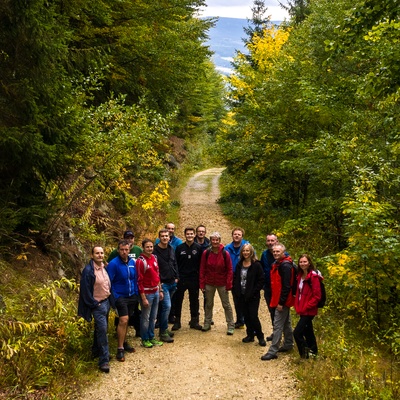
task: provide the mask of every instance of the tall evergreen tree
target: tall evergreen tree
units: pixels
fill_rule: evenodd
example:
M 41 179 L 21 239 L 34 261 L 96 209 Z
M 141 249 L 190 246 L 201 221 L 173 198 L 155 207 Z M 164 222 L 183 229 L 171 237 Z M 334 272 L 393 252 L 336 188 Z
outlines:
M 265 15 L 269 8 L 265 6 L 265 0 L 254 0 L 251 8 L 252 16 L 251 20 L 248 19 L 248 26 L 244 28 L 244 32 L 245 32 L 247 36 L 244 40 L 245 43 L 249 43 L 252 42 L 252 38 L 256 35 L 261 36 L 263 35 L 263 30 L 266 28 L 270 21 L 270 17 Z
M 309 5 L 310 7 L 310 0 L 287 0 L 286 3 L 288 4 L 284 4 L 280 2 L 279 3 L 284 10 L 288 11 L 288 12 L 292 22 L 296 25 L 298 25 L 305 20 L 305 19 L 310 12 Z

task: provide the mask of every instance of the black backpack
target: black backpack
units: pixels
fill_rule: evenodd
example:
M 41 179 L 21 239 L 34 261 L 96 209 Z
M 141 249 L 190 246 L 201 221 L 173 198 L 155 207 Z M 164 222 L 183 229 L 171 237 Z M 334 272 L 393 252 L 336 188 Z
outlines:
M 208 258 L 211 251 L 211 247 L 210 247 L 205 250 L 206 252 L 206 263 L 208 260 Z M 223 257 L 225 262 L 226 264 L 226 251 L 224 247 L 222 250 Z
M 285 260 L 282 264 L 286 263 L 290 265 L 292 269 L 291 280 L 291 288 L 292 296 L 295 296 L 297 291 L 297 278 L 298 268 L 297 264 L 293 261 Z
M 317 305 L 318 308 L 322 308 L 325 306 L 326 302 L 326 291 L 325 286 L 323 280 L 319 280 L 320 284 L 321 295 L 321 299 L 319 301 Z M 319 275 L 321 275 L 318 269 L 314 271 Z M 311 279 L 309 282 L 311 288 Z

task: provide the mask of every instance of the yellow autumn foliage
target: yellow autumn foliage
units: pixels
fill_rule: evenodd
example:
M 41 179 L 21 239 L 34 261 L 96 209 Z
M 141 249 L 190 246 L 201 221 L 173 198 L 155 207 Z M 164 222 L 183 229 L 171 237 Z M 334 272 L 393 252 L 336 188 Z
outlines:
M 277 60 L 281 55 L 282 46 L 286 43 L 290 35 L 290 30 L 284 30 L 280 28 L 272 27 L 270 28 L 265 28 L 262 36 L 255 35 L 248 47 L 252 55 L 253 60 L 257 62 L 257 66 L 261 72 L 265 72 L 272 67 L 273 67 Z
M 169 191 L 168 193 L 169 185 L 166 180 L 161 180 L 157 185 L 153 191 L 149 194 L 144 195 L 141 199 L 142 207 L 146 212 L 162 209 L 169 200 Z

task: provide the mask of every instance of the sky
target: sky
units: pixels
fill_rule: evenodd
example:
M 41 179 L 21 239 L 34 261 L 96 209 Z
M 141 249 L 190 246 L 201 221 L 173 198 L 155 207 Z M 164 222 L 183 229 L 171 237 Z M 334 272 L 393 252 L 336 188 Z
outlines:
M 210 17 L 212 16 L 236 18 L 246 19 L 251 19 L 252 15 L 251 8 L 253 5 L 253 0 L 206 0 L 207 6 L 203 11 L 202 16 Z M 265 5 L 268 9 L 266 14 L 271 16 L 271 21 L 281 21 L 288 16 L 287 12 L 280 7 L 278 0 L 265 0 Z M 285 4 L 285 1 L 281 2 Z

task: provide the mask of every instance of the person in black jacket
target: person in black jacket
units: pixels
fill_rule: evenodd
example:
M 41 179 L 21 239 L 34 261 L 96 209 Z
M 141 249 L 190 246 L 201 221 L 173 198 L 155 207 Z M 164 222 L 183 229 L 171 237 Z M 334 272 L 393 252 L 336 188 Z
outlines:
M 168 330 L 168 320 L 171 308 L 171 300 L 177 288 L 178 277 L 178 271 L 174 249 L 169 242 L 170 238 L 169 233 L 167 229 L 163 229 L 159 231 L 159 242 L 154 247 L 153 255 L 156 255 L 158 263 L 161 283 L 164 296 L 159 305 L 159 319 L 158 319 L 160 331 L 160 340 L 164 342 L 171 343 L 175 340 L 172 338 L 173 333 Z
M 172 328 L 173 331 L 181 329 L 181 314 L 185 291 L 187 290 L 189 294 L 190 313 L 191 317 L 189 324 L 192 329 L 200 330 L 203 328 L 199 323 L 199 272 L 202 253 L 202 248 L 200 244 L 194 242 L 195 234 L 195 229 L 191 227 L 186 227 L 184 231 L 185 238 L 185 242 L 176 247 L 175 253 L 178 267 L 179 279 L 177 290 L 174 296 L 175 306 L 175 322 Z
M 235 271 L 233 285 L 233 291 L 238 300 L 241 304 L 243 308 L 247 336 L 241 340 L 245 343 L 254 342 L 254 337 L 257 336 L 260 346 L 266 346 L 266 343 L 258 313 L 260 301 L 260 291 L 263 289 L 265 280 L 264 273 L 261 263 L 256 258 L 254 249 L 251 244 L 244 244 L 240 251 L 240 257 Z

